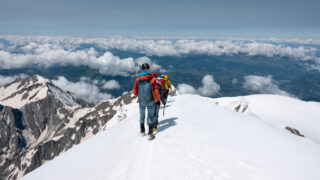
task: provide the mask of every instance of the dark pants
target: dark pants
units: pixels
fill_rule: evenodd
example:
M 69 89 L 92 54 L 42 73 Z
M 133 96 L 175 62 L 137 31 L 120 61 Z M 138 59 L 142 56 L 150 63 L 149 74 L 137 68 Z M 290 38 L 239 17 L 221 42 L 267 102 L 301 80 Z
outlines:
M 158 124 L 159 115 L 160 107 L 160 103 L 155 103 L 154 106 L 154 124 L 158 125 L 156 124 Z
M 164 95 L 165 101 L 167 101 L 167 97 L 168 97 L 169 90 L 165 90 Z

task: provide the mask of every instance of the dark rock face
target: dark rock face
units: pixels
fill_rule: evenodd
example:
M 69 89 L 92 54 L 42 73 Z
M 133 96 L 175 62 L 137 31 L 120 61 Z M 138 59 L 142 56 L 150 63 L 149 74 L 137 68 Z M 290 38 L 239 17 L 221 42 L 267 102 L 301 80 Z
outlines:
M 300 133 L 297 129 L 289 127 L 290 126 L 287 126 L 284 128 L 293 134 L 299 136 L 304 137 L 304 135 Z
M 55 87 L 62 93 L 66 93 L 80 106 L 68 106 L 57 97 L 55 93 L 50 93 L 50 87 L 45 98 L 25 104 L 21 108 L 17 109 L 11 107 L 0 105 L 0 179 L 15 179 L 19 178 L 38 167 L 47 161 L 52 159 L 61 153 L 71 148 L 83 140 L 88 138 L 100 131 L 103 130 L 108 121 L 116 115 L 123 106 L 132 102 L 135 98 L 131 92 L 124 95 L 116 99 L 103 102 L 94 107 L 89 108 L 90 104 L 77 98 L 71 94 Z M 38 88 L 32 85 L 38 81 L 37 77 L 31 77 L 33 78 L 16 80 L 22 87 L 29 83 L 33 89 Z M 49 82 L 47 86 L 55 86 Z M 120 113 L 120 118 L 126 116 Z M 29 91 L 24 89 L 24 93 Z M 33 98 L 28 96 L 27 98 Z
M 20 110 L 5 106 L 0 105 L 0 110 L 1 108 L 0 115 L 0 155 L 1 159 L 0 160 L 0 164 L 3 163 L 2 155 L 6 154 L 11 157 L 21 151 L 26 147 L 26 143 L 24 138 L 22 134 L 22 132 L 25 127 L 24 121 L 22 116 L 22 112 Z
M 1 137 L 0 141 L 1 145 L 1 162 L 12 162 L 5 166 L 1 166 L 0 178 L 7 178 L 12 179 L 16 175 L 15 171 L 27 168 L 22 162 L 25 155 L 31 149 L 42 148 L 42 142 L 47 140 L 51 137 L 57 136 L 55 134 L 60 132 L 55 129 L 60 125 L 66 124 L 69 121 L 67 117 L 70 117 L 71 112 L 65 109 L 63 104 L 56 99 L 53 95 L 48 95 L 47 97 L 36 102 L 24 105 L 20 110 L 8 107 L 4 107 L 0 113 L 1 117 L 0 122 L 2 124 L 1 129 Z M 13 163 L 15 168 L 8 169 L 7 167 L 12 165 Z M 65 115 L 63 118 L 59 117 L 59 112 Z M 39 167 L 37 165 L 33 168 Z M 39 139 L 39 142 L 35 141 Z M 49 150 L 44 152 L 50 152 Z M 45 155 L 43 159 L 46 159 Z

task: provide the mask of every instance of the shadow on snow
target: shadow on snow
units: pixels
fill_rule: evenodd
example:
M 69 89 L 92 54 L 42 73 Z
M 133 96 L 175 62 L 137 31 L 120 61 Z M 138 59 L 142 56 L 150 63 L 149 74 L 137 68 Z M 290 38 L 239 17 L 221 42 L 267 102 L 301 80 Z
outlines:
M 167 129 L 168 128 L 173 126 L 177 124 L 176 123 L 175 120 L 179 118 L 176 117 L 171 117 L 173 118 L 164 119 L 166 120 L 159 121 L 159 127 L 157 129 L 157 133 L 158 133 Z

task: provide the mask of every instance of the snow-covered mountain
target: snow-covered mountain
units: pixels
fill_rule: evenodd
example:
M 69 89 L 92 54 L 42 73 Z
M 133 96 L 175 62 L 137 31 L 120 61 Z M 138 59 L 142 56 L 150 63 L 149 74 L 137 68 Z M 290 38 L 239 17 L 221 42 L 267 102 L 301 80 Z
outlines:
M 94 107 L 90 107 L 90 104 L 76 97 L 72 94 L 63 90 L 56 86 L 51 81 L 39 76 L 34 76 L 29 78 L 17 79 L 13 82 L 0 87 L 0 179 L 16 179 L 31 171 L 82 141 L 92 136 L 106 127 L 107 122 L 113 118 L 120 120 L 124 118 L 124 114 L 122 106 L 131 102 L 135 98 L 129 93 L 128 93 L 116 99 L 105 101 Z
M 240 97 L 211 99 L 195 95 L 178 95 L 170 97 L 163 117 L 161 108 L 160 124 L 154 141 L 149 141 L 139 134 L 139 120 L 138 104 L 133 102 L 123 106 L 124 116 L 121 122 L 114 118 L 108 122 L 106 129 L 84 142 L 78 145 L 23 177 L 22 180 L 63 179 L 147 179 L 215 179 L 220 180 L 224 179 L 237 180 L 282 180 L 286 179 L 295 180 L 320 180 L 319 170 L 320 164 L 320 103 L 312 102 L 306 102 L 286 97 L 274 95 L 256 95 Z

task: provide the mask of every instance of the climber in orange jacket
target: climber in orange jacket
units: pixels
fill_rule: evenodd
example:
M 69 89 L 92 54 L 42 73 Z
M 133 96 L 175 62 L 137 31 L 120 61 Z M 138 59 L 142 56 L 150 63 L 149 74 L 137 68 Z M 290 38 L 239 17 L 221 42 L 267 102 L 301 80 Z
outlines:
M 139 77 L 135 80 L 133 89 L 132 91 L 135 96 L 138 96 L 139 107 L 140 113 L 140 131 L 143 135 L 145 132 L 144 122 L 145 120 L 145 110 L 147 107 L 148 113 L 148 121 L 149 131 L 148 133 L 151 139 L 155 138 L 153 133 L 154 119 L 154 103 L 159 102 L 160 102 L 160 95 L 156 81 L 149 73 L 150 67 L 147 63 L 143 63 L 141 68 L 143 72 L 139 74 Z

